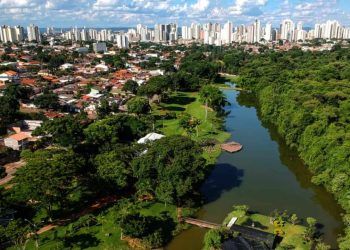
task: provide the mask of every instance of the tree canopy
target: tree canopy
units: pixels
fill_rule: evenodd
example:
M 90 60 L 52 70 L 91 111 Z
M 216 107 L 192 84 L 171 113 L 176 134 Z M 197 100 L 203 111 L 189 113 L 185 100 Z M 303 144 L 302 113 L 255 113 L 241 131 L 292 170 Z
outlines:
M 206 169 L 205 159 L 202 158 L 200 147 L 193 141 L 187 137 L 177 136 L 172 136 L 163 138 L 153 143 L 149 148 L 146 153 L 135 159 L 132 163 L 134 177 L 137 178 L 136 187 L 140 193 L 149 193 L 154 194 L 161 202 L 168 203 L 180 204 L 185 203 L 186 200 L 201 182 L 204 178 Z

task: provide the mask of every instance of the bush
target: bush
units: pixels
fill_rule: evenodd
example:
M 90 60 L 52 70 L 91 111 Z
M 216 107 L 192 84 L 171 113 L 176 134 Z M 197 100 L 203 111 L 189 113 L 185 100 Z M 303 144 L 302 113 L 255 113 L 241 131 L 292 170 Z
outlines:
M 1 179 L 7 176 L 6 170 L 5 167 L 1 166 L 0 167 L 0 179 Z
M 4 165 L 8 163 L 9 163 L 20 160 L 19 159 L 19 151 L 14 150 L 10 148 L 4 147 L 0 147 L 0 165 Z

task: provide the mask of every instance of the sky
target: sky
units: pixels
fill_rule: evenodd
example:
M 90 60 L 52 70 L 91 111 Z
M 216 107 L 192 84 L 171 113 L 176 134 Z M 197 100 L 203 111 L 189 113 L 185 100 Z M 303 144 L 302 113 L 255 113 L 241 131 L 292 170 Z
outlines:
M 336 19 L 346 26 L 350 26 L 350 0 L 192 0 L 188 1 L 182 0 L 153 0 L 149 1 L 143 0 L 0 0 L 0 25 L 19 25 L 26 26 L 32 23 L 41 27 L 51 26 L 56 27 L 101 27 L 132 27 L 139 23 L 151 26 L 157 23 L 168 23 L 172 22 L 182 25 L 187 25 L 193 22 L 197 23 L 214 22 L 223 23 L 230 20 L 235 25 L 251 23 L 255 19 L 260 19 L 262 23 L 271 22 L 276 28 L 283 19 L 290 18 L 296 22 L 301 20 L 306 27 L 311 27 L 316 23 Z

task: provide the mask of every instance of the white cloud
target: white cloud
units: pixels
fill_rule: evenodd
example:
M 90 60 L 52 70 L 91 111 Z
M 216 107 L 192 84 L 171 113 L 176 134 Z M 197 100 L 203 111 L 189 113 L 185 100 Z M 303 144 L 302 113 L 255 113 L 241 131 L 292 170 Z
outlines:
M 0 6 L 9 7 L 21 7 L 29 5 L 30 1 L 28 0 L 0 0 Z
M 209 0 L 197 0 L 197 2 L 195 4 L 191 5 L 191 6 L 194 11 L 201 12 L 205 11 L 209 6 L 210 3 Z
M 93 5 L 95 6 L 99 6 L 103 7 L 112 6 L 116 5 L 118 2 L 117 0 L 97 0 L 95 4 Z
M 250 23 L 253 19 L 258 18 L 263 22 L 269 21 L 273 23 L 277 26 L 280 21 L 285 18 L 291 18 L 296 21 L 301 21 L 312 24 L 316 22 L 322 22 L 328 19 L 337 19 L 346 25 L 350 24 L 350 17 L 348 12 L 340 8 L 339 0 L 251 0 L 137 0 L 0 0 L 0 24 L 15 25 L 19 24 L 24 26 L 32 22 L 44 28 L 47 25 L 71 27 L 72 26 L 96 26 L 103 27 L 132 26 L 138 23 L 144 23 L 150 25 L 157 23 L 177 22 L 179 25 L 186 24 L 193 22 L 223 22 L 230 20 L 237 24 L 246 23 Z
M 236 0 L 234 5 L 230 8 L 231 13 L 236 15 L 240 15 L 244 13 L 246 11 L 254 7 L 259 7 L 264 5 L 269 1 L 267 0 Z

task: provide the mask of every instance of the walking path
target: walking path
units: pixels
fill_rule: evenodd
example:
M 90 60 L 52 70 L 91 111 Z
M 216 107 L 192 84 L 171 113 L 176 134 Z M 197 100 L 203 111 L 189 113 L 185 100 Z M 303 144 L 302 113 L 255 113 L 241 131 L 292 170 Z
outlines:
M 12 163 L 11 163 L 4 165 L 4 166 L 6 170 L 7 176 L 2 179 L 0 179 L 0 185 L 4 185 L 11 181 L 14 177 L 14 175 L 18 169 L 25 165 L 25 162 L 22 160 L 20 160 L 20 161 Z
M 51 224 L 47 225 L 43 227 L 37 231 L 37 234 L 41 234 L 51 230 L 59 226 L 64 225 L 76 219 L 85 215 L 93 212 L 97 210 L 115 202 L 118 200 L 118 196 L 107 196 L 109 197 L 104 197 L 95 202 L 87 208 L 80 212 L 75 214 L 73 214 L 68 217 L 61 219 L 58 220 Z

